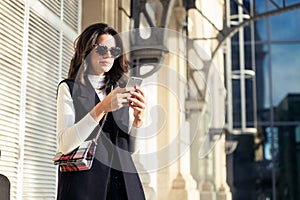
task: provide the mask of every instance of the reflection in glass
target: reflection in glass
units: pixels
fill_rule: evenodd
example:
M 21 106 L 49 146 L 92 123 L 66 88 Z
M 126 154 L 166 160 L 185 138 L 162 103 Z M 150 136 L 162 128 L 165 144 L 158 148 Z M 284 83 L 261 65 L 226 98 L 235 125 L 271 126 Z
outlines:
M 300 68 L 300 9 L 295 9 L 287 12 L 261 19 L 255 22 L 253 26 L 248 25 L 243 28 L 244 34 L 242 44 L 237 32 L 231 39 L 232 97 L 232 108 L 233 128 L 241 129 L 241 118 L 242 106 L 241 97 L 245 95 L 246 111 L 246 121 L 247 127 L 254 127 L 258 130 L 253 135 L 255 142 L 254 148 L 255 154 L 255 161 L 253 161 L 253 168 L 249 169 L 249 174 L 252 169 L 254 171 L 253 180 L 246 183 L 251 185 L 255 182 L 255 189 L 247 186 L 247 192 L 256 195 L 254 199 L 274 199 L 274 193 L 278 200 L 282 199 L 287 200 L 300 199 L 299 189 L 300 181 L 300 82 L 299 74 Z M 273 1 L 265 0 L 254 1 L 256 7 L 255 12 L 258 13 L 275 10 L 274 2 L 280 6 L 283 6 L 284 2 L 288 5 L 300 3 L 300 0 Z M 252 79 L 244 79 L 245 83 L 245 92 L 246 94 L 241 94 L 241 79 L 235 78 L 241 69 L 251 70 L 255 70 L 255 77 Z M 233 200 L 237 198 L 242 189 L 233 191 Z M 241 177 L 233 177 L 237 180 L 248 177 L 247 173 L 238 175 Z M 240 139 L 250 133 L 243 133 L 239 135 L 234 136 Z M 245 152 L 239 155 L 236 151 L 236 158 L 245 157 Z M 250 1 L 245 1 L 242 2 L 246 8 Z M 235 167 L 240 168 L 242 163 L 236 163 Z M 243 145 L 251 144 L 249 141 Z M 231 9 L 236 9 L 233 5 Z M 236 10 L 230 14 L 235 14 Z M 245 66 L 240 66 L 242 62 Z M 251 152 L 253 148 L 247 150 Z M 251 193 L 250 190 L 256 190 Z M 251 30 L 252 26 L 255 30 Z
M 270 33 L 271 38 L 269 38 L 273 41 L 277 41 L 288 40 L 294 41 L 295 40 L 299 42 L 300 40 L 300 36 L 299 32 L 300 28 L 300 22 L 299 24 L 300 18 L 300 10 L 299 9 L 295 10 L 294 10 L 280 14 L 281 15 L 276 15 L 270 18 L 270 29 L 271 35 Z

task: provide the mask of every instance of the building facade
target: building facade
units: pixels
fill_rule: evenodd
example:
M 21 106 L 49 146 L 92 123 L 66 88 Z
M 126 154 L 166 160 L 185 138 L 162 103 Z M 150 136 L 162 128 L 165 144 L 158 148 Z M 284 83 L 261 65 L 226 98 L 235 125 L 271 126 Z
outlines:
M 90 1 L 74 0 L 47 1 L 35 0 L 1 0 L 0 5 L 0 88 L 0 173 L 10 180 L 9 197 L 13 200 L 55 199 L 56 194 L 57 168 L 52 164 L 52 159 L 56 152 L 56 94 L 57 84 L 66 77 L 73 51 L 73 42 L 83 29 L 94 22 L 106 22 L 117 29 L 128 47 L 128 53 L 132 66 L 137 64 L 138 72 L 133 68 L 131 73 L 143 76 L 144 80 L 142 88 L 146 91 L 148 102 L 145 125 L 138 131 L 138 150 L 133 156 L 141 177 L 145 191 L 148 200 L 183 199 L 227 200 L 235 199 L 299 199 L 296 187 L 299 183 L 299 101 L 299 86 L 296 72 L 300 65 L 298 57 L 300 40 L 299 34 L 295 34 L 300 27 L 295 23 L 300 15 L 298 9 L 279 15 L 264 18 L 242 28 L 234 34 L 221 41 L 219 36 L 225 36 L 227 28 L 247 20 L 253 10 L 258 14 L 291 5 L 282 2 L 277 4 L 268 0 L 258 1 L 253 6 L 252 1 L 228 1 L 212 0 L 208 1 L 156 0 L 139 1 L 133 0 L 94 0 Z M 129 37 L 139 25 L 144 44 Z M 162 44 L 151 38 L 156 36 Z M 137 8 L 146 11 L 138 13 Z M 282 66 L 290 70 L 281 70 Z M 157 37 L 160 33 L 165 37 Z

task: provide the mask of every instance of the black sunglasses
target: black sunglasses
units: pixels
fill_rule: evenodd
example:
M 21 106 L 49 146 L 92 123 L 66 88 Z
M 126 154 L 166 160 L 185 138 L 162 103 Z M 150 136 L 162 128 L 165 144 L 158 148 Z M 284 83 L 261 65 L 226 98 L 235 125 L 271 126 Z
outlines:
M 107 46 L 100 44 L 95 44 L 94 46 L 97 53 L 102 56 L 107 54 L 108 52 L 109 51 L 110 51 L 111 56 L 114 58 L 116 58 L 120 56 L 121 54 L 121 48 L 119 47 L 111 47 L 109 50 L 108 48 Z

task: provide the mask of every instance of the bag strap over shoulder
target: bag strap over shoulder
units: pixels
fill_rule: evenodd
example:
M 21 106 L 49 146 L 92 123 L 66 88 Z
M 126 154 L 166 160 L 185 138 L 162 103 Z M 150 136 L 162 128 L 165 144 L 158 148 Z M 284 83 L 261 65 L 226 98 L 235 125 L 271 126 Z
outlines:
M 94 141 L 96 144 L 97 146 L 97 141 L 102 131 L 104 125 L 107 118 L 108 113 L 105 113 L 105 117 L 104 115 L 102 123 L 101 125 L 96 136 L 95 135 Z M 111 88 L 111 92 L 113 89 L 113 85 Z
M 104 125 L 107 118 L 107 112 L 103 118 L 102 124 L 101 125 L 97 133 L 97 134 L 94 139 L 93 139 L 96 145 L 97 145 L 97 141 L 102 131 Z

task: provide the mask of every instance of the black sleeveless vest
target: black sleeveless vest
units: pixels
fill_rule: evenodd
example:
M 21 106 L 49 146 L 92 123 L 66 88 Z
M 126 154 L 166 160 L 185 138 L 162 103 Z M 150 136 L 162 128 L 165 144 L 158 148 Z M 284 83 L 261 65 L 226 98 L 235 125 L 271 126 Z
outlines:
M 116 111 L 108 113 L 107 119 L 104 125 L 103 130 L 99 138 L 94 161 L 92 167 L 89 171 L 69 172 L 59 172 L 58 181 L 58 192 L 57 200 L 105 200 L 106 198 L 110 177 L 111 168 L 122 171 L 124 179 L 126 193 L 129 200 L 145 200 L 144 192 L 138 175 L 131 156 L 130 136 L 128 132 L 129 111 L 128 107 L 124 107 Z M 96 93 L 86 77 L 86 85 L 69 80 L 64 80 L 61 82 L 66 82 L 69 87 L 73 101 L 75 110 L 75 122 L 77 122 L 81 119 L 100 101 Z M 94 138 L 99 128 L 98 125 L 88 138 L 87 140 Z

